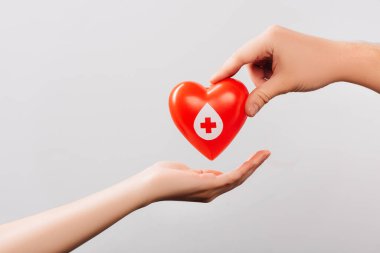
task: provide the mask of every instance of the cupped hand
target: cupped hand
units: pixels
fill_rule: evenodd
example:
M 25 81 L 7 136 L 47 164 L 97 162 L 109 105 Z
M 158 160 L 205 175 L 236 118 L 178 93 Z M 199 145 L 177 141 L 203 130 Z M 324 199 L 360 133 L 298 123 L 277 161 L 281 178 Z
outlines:
M 209 80 L 214 83 L 231 76 L 238 72 L 243 65 L 246 65 L 251 79 L 257 88 L 248 96 L 245 109 L 248 116 L 253 116 L 270 100 L 276 96 L 284 93 L 298 91 L 310 91 L 318 89 L 328 84 L 342 79 L 342 55 L 343 43 L 307 35 L 300 33 L 278 26 L 272 26 L 259 36 L 253 39 L 241 47 L 230 57 L 216 74 Z
M 216 170 L 206 169 L 191 169 L 182 163 L 170 162 L 159 162 L 141 172 L 137 177 L 146 185 L 147 193 L 150 199 L 149 204 L 156 201 L 169 200 L 189 201 L 200 202 L 209 202 L 224 193 L 229 191 L 242 184 L 270 155 L 270 151 L 263 151 L 258 152 L 236 169 L 225 173 Z

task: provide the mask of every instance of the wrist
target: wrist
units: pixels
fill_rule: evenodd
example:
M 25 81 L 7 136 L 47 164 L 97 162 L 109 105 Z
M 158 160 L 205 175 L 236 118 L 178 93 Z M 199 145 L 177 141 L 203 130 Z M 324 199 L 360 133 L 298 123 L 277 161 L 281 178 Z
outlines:
M 351 44 L 347 42 L 341 41 L 336 41 L 330 40 L 328 41 L 329 45 L 329 49 L 330 49 L 328 56 L 329 57 L 327 61 L 329 62 L 330 71 L 330 82 L 332 83 L 334 82 L 347 81 L 348 77 L 348 68 L 350 68 L 349 64 L 348 64 L 351 52 Z
M 125 184 L 131 187 L 133 189 L 129 191 L 131 191 L 137 196 L 138 202 L 138 209 L 149 205 L 160 200 L 159 191 L 160 187 L 158 184 L 158 180 L 155 174 L 148 169 L 147 169 L 125 180 Z
M 341 81 L 349 82 L 361 85 L 370 89 L 380 92 L 380 46 L 377 44 L 366 43 L 346 42 L 340 42 L 341 46 L 341 61 L 340 68 L 339 72 Z
M 119 184 L 120 186 L 123 190 L 125 197 L 124 199 L 129 202 L 131 201 L 135 204 L 133 204 L 133 209 L 136 210 L 144 207 L 154 202 L 154 196 L 150 188 L 149 184 L 149 180 L 145 178 L 140 176 L 140 174 L 137 174 L 123 181 Z

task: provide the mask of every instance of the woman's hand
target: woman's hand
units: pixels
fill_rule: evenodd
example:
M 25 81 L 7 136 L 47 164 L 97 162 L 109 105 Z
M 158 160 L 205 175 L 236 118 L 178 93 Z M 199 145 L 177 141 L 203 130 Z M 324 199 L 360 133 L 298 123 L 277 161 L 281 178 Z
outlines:
M 224 173 L 215 170 L 205 169 L 193 170 L 183 164 L 174 162 L 159 162 L 147 169 L 136 175 L 135 179 L 141 182 L 145 186 L 148 197 L 150 195 L 149 203 L 157 201 L 166 200 L 194 201 L 201 202 L 209 202 L 225 192 L 229 191 L 243 183 L 270 155 L 270 151 L 259 151 L 253 156 L 238 168 L 232 171 Z
M 337 81 L 345 81 L 357 83 L 380 92 L 380 50 L 379 46 L 363 43 L 354 43 L 333 41 L 303 34 L 278 26 L 272 26 L 259 36 L 250 41 L 236 51 L 226 62 L 218 72 L 211 78 L 211 82 L 215 83 L 223 79 L 234 75 L 242 66 L 246 65 L 252 81 L 256 85 L 256 89 L 251 93 L 246 102 L 246 112 L 248 116 L 253 116 L 271 99 L 278 95 L 296 91 L 310 91 L 318 89 Z
M 68 252 L 82 244 L 130 213 L 151 203 L 163 200 L 175 200 L 209 202 L 218 196 L 236 187 L 245 181 L 270 155 L 269 151 L 260 151 L 235 170 L 225 173 L 212 170 L 192 170 L 183 164 L 170 162 L 160 162 L 136 175 L 108 188 L 71 203 L 31 216 L 5 224 L 0 225 L 0 252 Z

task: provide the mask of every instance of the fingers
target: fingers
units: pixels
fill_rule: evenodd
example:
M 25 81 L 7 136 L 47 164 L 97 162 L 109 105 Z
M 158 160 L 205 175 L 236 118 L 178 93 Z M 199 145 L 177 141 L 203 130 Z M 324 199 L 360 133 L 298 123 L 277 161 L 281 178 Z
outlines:
M 243 182 L 263 163 L 270 155 L 270 151 L 266 150 L 263 150 L 258 152 L 240 166 L 236 171 L 241 171 L 240 175 L 241 175 L 235 183 L 241 184 Z
M 270 156 L 270 151 L 264 150 L 258 152 L 248 160 L 245 162 L 238 168 L 232 171 L 219 176 L 220 180 L 219 184 L 225 186 L 224 188 L 226 188 L 230 190 L 241 184 L 243 182 Z
M 237 73 L 242 66 L 246 64 L 254 61 L 259 58 L 265 53 L 266 55 L 265 44 L 261 38 L 257 38 L 247 43 L 236 51 L 210 79 L 210 83 L 216 83 L 224 79 L 232 76 Z
M 226 78 L 231 77 L 236 74 L 239 70 L 246 62 L 242 59 L 240 55 L 235 55 L 231 57 L 230 57 L 216 73 L 211 77 L 210 82 L 214 84 Z
M 247 115 L 251 117 L 257 114 L 260 109 L 273 98 L 276 96 L 287 92 L 285 82 L 279 75 L 273 75 L 269 80 L 262 84 L 251 92 L 246 101 L 245 110 Z
M 232 171 L 227 173 L 223 173 L 219 171 L 211 170 L 196 170 L 196 172 L 202 176 L 202 185 L 199 190 L 190 196 L 191 201 L 209 202 L 211 201 L 220 195 L 233 189 L 242 184 L 270 155 L 270 151 L 264 150 L 258 152 L 245 162 L 238 168 Z
M 249 160 L 247 165 L 244 166 L 246 166 L 245 171 L 246 171 L 243 175 L 238 183 L 238 185 L 242 184 L 245 180 L 251 176 L 258 167 L 262 165 L 262 164 L 270 155 L 271 154 L 270 151 L 266 150 L 262 151 L 260 151 L 257 153 Z

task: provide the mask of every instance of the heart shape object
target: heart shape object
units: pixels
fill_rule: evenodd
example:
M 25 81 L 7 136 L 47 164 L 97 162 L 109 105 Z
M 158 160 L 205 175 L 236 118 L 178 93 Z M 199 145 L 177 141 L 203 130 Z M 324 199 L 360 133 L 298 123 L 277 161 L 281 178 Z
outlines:
M 244 107 L 248 92 L 244 84 L 232 78 L 228 78 L 220 82 L 209 87 L 205 87 L 197 83 L 189 81 L 179 83 L 172 91 L 169 98 L 169 107 L 172 118 L 177 127 L 187 140 L 200 152 L 209 159 L 212 160 L 216 158 L 231 142 L 245 123 L 247 117 L 245 112 Z

